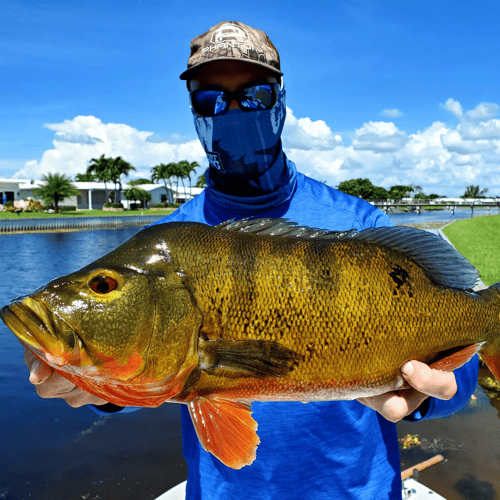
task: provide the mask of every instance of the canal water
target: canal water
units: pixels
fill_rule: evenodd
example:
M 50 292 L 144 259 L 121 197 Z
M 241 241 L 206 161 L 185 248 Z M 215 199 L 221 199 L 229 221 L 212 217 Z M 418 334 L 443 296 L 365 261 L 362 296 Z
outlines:
M 23 360 L 23 349 L 10 331 L 0 321 L 0 475 L 0 500 L 98 500 L 150 500 L 187 477 L 187 469 L 181 450 L 179 409 L 177 405 L 164 405 L 156 409 L 145 409 L 131 414 L 99 417 L 87 408 L 73 409 L 61 400 L 42 400 L 28 381 L 28 373 Z M 478 387 L 476 401 L 460 413 L 447 418 L 418 424 L 402 423 L 397 427 L 402 438 L 408 434 L 418 434 L 422 444 L 416 448 L 401 451 L 402 467 L 406 468 L 441 452 L 447 461 L 420 474 L 424 482 L 450 500 L 473 499 L 492 500 L 500 497 L 500 420 L 494 407 Z M 123 229 L 0 235 L 0 306 L 15 298 L 28 293 L 59 275 L 77 270 L 129 238 L 139 230 L 136 226 Z M 428 224 L 437 222 L 426 218 L 430 213 L 425 212 L 420 215 L 395 214 L 397 224 Z
M 472 211 L 470 207 L 457 207 L 453 213 L 450 209 L 442 210 L 422 210 L 421 214 L 417 214 L 413 212 L 393 213 L 388 214 L 392 221 L 398 225 L 418 225 L 424 227 L 434 228 L 461 219 L 466 219 L 472 217 L 491 215 L 496 215 L 500 213 L 500 208 L 494 208 L 490 210 L 486 209 L 480 209 L 476 208 Z

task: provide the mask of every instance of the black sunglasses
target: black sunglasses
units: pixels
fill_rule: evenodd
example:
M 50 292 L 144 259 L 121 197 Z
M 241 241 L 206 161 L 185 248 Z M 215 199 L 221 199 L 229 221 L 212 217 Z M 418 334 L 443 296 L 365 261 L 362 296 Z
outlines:
M 263 84 L 250 84 L 233 92 L 220 89 L 214 89 L 206 88 L 192 91 L 190 94 L 191 106 L 198 115 L 205 117 L 210 117 L 220 115 L 226 112 L 229 108 L 231 101 L 235 99 L 243 111 L 264 110 L 271 109 L 276 103 L 278 98 L 280 86 L 278 83 L 267 83 Z

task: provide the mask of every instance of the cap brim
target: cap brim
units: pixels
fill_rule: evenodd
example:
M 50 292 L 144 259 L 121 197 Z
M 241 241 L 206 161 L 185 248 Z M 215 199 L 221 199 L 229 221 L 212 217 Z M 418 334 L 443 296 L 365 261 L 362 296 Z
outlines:
M 206 65 L 215 61 L 219 61 L 223 60 L 244 62 L 262 67 L 279 77 L 283 76 L 282 72 L 266 64 L 257 61 L 246 59 L 240 59 L 233 57 L 219 57 L 214 59 L 213 59 L 199 63 L 189 68 L 181 74 L 179 78 L 182 80 L 189 80 L 193 78 L 196 73 L 201 67 Z

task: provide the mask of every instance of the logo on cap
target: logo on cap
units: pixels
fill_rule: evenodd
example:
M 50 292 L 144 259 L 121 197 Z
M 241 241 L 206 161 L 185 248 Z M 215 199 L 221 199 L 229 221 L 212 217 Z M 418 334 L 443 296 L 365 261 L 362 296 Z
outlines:
M 233 24 L 229 23 L 225 23 L 218 28 L 212 35 L 211 39 L 211 43 L 216 44 L 224 43 L 229 40 L 234 40 L 242 43 L 248 41 L 249 37 L 248 33 L 245 29 Z

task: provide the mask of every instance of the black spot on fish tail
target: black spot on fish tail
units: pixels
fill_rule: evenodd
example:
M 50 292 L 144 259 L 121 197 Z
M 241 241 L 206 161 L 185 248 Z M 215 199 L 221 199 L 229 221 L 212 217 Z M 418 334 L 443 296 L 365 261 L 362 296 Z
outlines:
M 393 271 L 389 274 L 395 283 L 397 287 L 397 289 L 400 289 L 407 281 L 409 277 L 409 275 L 407 271 L 401 267 L 397 265 L 393 267 Z
M 411 284 L 409 280 L 409 273 L 405 269 L 398 265 L 397 265 L 392 268 L 393 270 L 388 274 L 392 279 L 396 285 L 396 289 L 393 291 L 393 295 L 397 295 L 397 291 L 402 291 L 402 288 L 405 284 L 408 289 L 408 297 L 412 298 L 413 296 L 411 289 Z

